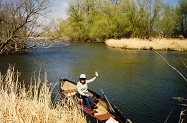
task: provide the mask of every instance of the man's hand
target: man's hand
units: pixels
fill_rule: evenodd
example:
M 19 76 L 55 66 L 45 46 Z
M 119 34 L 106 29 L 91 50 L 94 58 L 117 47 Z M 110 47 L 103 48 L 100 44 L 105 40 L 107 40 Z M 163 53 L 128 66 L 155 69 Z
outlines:
M 95 71 L 95 76 L 98 77 L 98 73 L 99 72 Z
M 89 97 L 89 94 L 84 94 L 84 96 Z

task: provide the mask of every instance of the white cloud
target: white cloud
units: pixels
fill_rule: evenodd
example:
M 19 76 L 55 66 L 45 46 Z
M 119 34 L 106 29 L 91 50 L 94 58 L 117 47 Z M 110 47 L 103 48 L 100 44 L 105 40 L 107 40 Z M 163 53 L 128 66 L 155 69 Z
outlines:
M 56 0 L 58 1 L 54 1 L 52 6 L 53 6 L 51 11 L 52 11 L 50 15 L 51 15 L 52 19 L 55 19 L 60 18 L 64 19 L 68 18 L 67 12 L 68 6 L 69 6 L 67 1 L 61 0 Z

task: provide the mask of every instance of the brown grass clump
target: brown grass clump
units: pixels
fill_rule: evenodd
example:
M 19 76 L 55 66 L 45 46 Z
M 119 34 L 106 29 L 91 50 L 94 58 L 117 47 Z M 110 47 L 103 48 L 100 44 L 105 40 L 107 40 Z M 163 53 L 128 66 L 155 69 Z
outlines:
M 165 50 L 180 51 L 187 51 L 187 40 L 171 39 L 154 39 L 150 41 L 148 40 L 139 39 L 133 38 L 135 39 L 122 39 L 120 40 L 110 39 L 106 41 L 107 46 L 111 47 L 127 49 L 131 49 L 148 50 L 163 50 L 167 51 Z
M 76 108 L 73 104 L 62 101 L 63 105 L 64 106 L 58 106 L 55 108 L 52 107 L 51 102 L 51 93 L 52 93 L 51 89 L 52 85 L 47 85 L 47 80 L 45 76 L 44 81 L 43 83 L 39 76 L 37 79 L 34 79 L 35 83 L 34 86 L 30 85 L 28 89 L 24 88 L 26 87 L 22 85 L 18 82 L 18 78 L 20 74 L 20 73 L 14 71 L 14 67 L 9 67 L 6 74 L 4 75 L 3 76 L 0 72 L 0 121 L 5 123 L 36 123 L 34 122 L 41 123 L 67 123 L 71 122 L 72 123 L 86 123 L 86 120 L 84 116 L 83 117 L 83 112 Z

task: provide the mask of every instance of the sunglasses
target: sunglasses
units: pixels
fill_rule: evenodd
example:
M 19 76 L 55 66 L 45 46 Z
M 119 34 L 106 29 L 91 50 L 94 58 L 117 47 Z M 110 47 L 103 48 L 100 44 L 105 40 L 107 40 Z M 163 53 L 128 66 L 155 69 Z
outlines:
M 80 80 L 86 80 L 86 78 L 80 78 Z

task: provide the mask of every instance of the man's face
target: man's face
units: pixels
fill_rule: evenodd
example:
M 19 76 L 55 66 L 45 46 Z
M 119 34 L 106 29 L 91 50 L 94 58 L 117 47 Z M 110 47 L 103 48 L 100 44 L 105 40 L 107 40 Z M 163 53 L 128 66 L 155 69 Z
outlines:
M 86 80 L 85 78 L 81 78 L 80 81 L 82 84 L 85 84 Z

